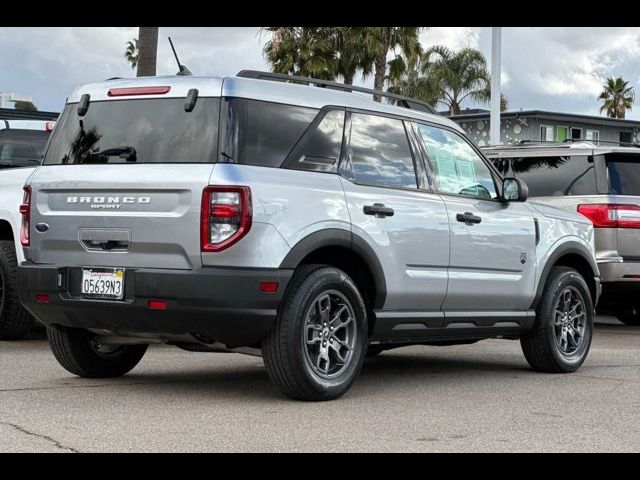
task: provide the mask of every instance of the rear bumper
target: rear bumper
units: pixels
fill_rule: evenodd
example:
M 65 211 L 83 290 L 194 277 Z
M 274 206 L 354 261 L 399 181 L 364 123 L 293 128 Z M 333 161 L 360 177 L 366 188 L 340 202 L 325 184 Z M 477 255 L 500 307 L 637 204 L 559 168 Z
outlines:
M 275 321 L 277 309 L 293 271 L 281 269 L 202 268 L 188 271 L 153 269 L 127 269 L 125 275 L 125 299 L 121 301 L 88 300 L 80 297 L 81 268 L 37 265 L 30 262 L 20 264 L 18 276 L 20 299 L 24 306 L 40 321 L 48 326 L 57 325 L 76 328 L 106 329 L 115 331 L 163 334 L 199 334 L 231 347 L 253 345 L 259 342 L 271 329 Z M 262 293 L 259 287 L 261 282 L 278 282 L 279 286 L 276 293 Z M 148 308 L 148 300 L 158 299 L 167 301 L 167 310 L 152 310 Z M 48 303 L 37 303 L 36 295 L 48 295 Z
M 631 276 L 640 276 L 640 262 L 626 260 L 621 262 L 598 262 L 598 267 L 600 272 L 601 280 L 604 284 L 615 282 L 630 283 L 637 283 L 640 287 L 640 278 L 631 278 Z

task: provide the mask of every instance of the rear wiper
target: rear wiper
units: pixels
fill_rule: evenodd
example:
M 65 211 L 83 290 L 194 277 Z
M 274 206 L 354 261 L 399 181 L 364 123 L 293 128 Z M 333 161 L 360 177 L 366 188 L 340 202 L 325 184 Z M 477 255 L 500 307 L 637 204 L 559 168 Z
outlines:
M 137 154 L 135 148 L 131 146 L 123 146 L 102 150 L 103 151 L 89 153 L 81 163 L 106 163 L 108 157 L 117 156 L 124 159 L 128 162 L 137 162 Z

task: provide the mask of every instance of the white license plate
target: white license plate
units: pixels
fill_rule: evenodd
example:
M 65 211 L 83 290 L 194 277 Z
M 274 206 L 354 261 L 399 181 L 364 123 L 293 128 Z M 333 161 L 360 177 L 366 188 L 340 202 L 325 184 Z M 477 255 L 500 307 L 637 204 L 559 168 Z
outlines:
M 110 268 L 84 268 L 82 276 L 81 293 L 84 298 L 89 298 L 111 300 L 122 300 L 124 297 L 124 283 L 125 273 L 124 269 Z

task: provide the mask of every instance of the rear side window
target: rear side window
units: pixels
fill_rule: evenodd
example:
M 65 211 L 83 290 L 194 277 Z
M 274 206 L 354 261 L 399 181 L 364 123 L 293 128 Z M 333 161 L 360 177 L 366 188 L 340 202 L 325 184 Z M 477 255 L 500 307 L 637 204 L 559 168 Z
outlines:
M 25 167 L 31 167 L 40 164 L 49 135 L 46 131 L 19 129 L 4 129 L 0 131 L 0 168 Z
M 405 128 L 401 120 L 367 114 L 353 113 L 351 119 L 350 141 L 347 153 L 346 164 L 343 169 L 345 174 L 357 182 L 369 185 L 406 188 L 417 188 L 416 174 Z
M 77 115 L 77 104 L 67 104 L 55 130 L 43 164 L 114 163 L 207 163 L 215 161 L 217 146 L 220 98 L 198 98 L 193 111 L 187 113 L 184 108 L 185 98 L 145 99 L 91 102 L 85 116 L 81 117 Z
M 261 101 L 231 98 L 225 101 L 225 135 L 222 142 L 221 155 L 221 161 L 268 167 L 280 167 L 298 141 L 317 115 L 319 110 L 311 108 Z
M 640 196 L 640 155 L 623 155 L 605 154 L 609 178 L 611 194 L 622 195 L 629 195 Z
M 588 156 L 548 156 L 546 157 L 535 157 L 513 158 L 511 162 L 511 168 L 513 175 L 524 180 L 528 187 L 530 196 L 557 196 L 580 195 L 592 195 L 597 193 L 596 184 L 596 177 L 593 158 Z
M 335 172 L 340 157 L 343 135 L 345 110 L 330 110 L 311 125 L 311 131 L 306 134 L 299 145 L 293 150 L 287 164 L 288 168 L 328 172 Z

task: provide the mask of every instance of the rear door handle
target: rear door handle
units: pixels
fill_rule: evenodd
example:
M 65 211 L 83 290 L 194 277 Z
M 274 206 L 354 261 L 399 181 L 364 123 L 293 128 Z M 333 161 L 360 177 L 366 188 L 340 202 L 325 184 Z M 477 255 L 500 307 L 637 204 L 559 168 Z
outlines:
M 392 208 L 388 207 L 381 203 L 375 203 L 372 205 L 366 205 L 362 208 L 365 215 L 373 215 L 377 217 L 394 216 L 394 211 Z
M 462 213 L 458 213 L 456 216 L 457 221 L 465 223 L 481 223 L 482 220 L 481 217 L 475 215 L 470 212 L 469 212 Z

